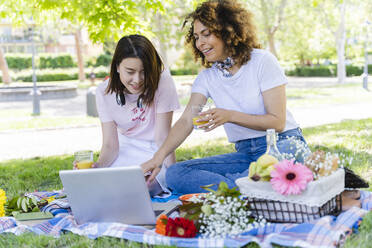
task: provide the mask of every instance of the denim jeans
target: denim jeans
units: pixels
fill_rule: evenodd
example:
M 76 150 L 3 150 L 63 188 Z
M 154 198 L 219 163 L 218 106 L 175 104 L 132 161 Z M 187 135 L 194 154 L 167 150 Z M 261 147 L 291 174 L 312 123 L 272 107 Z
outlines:
M 219 183 L 222 181 L 226 182 L 230 188 L 235 187 L 235 179 L 248 175 L 249 167 L 250 163 L 257 160 L 262 154 L 266 152 L 267 147 L 266 142 L 266 136 L 258 137 L 239 141 L 235 143 L 236 152 L 232 153 L 213 156 L 199 159 L 195 159 L 187 161 L 179 162 L 169 167 L 166 173 L 166 182 L 168 187 L 174 192 L 185 194 L 190 193 L 207 192 L 199 186 L 214 184 L 216 185 L 211 188 L 216 189 Z M 278 135 L 277 147 L 281 153 L 286 153 L 295 154 L 295 149 L 290 144 L 289 137 L 293 137 L 300 142 L 307 143 L 304 139 L 300 127 L 283 132 Z

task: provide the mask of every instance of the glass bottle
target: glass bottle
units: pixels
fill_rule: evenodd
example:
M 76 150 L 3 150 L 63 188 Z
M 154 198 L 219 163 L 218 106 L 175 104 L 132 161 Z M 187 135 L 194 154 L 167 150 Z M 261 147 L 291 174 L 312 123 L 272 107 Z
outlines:
M 276 158 L 280 161 L 284 159 L 283 155 L 280 153 L 277 147 L 276 142 L 276 134 L 275 129 L 267 129 L 266 131 L 266 135 L 267 149 L 265 153 L 266 154 L 268 154 Z

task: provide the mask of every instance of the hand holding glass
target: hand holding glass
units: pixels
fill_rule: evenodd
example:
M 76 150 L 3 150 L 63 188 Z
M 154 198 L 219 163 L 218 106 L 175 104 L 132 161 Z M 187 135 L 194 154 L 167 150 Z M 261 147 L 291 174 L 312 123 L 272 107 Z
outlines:
M 203 116 L 200 116 L 200 113 L 206 111 L 210 109 L 210 106 L 208 105 L 193 105 L 192 107 L 191 105 L 192 111 L 192 122 L 195 130 L 196 129 L 202 129 L 198 126 L 203 125 L 208 123 L 208 121 L 197 121 L 203 118 Z
M 86 169 L 91 168 L 93 163 L 94 163 L 93 158 L 93 151 L 85 150 L 87 151 L 79 151 L 74 153 L 75 157 L 76 167 L 79 169 Z

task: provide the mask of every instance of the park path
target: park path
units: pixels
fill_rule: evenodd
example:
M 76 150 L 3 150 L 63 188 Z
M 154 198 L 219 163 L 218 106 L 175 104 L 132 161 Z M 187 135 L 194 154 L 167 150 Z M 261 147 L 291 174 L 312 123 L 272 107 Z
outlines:
M 0 132 L 0 161 L 18 158 L 26 158 L 68 154 L 73 154 L 76 150 L 89 149 L 96 151 L 100 150 L 102 137 L 99 125 L 92 125 L 90 126 L 37 130 L 19 130 Z M 371 102 L 359 104 L 351 104 L 329 105 L 311 107 L 291 108 L 290 110 L 301 127 L 308 127 L 331 123 L 336 123 L 346 119 L 360 119 L 372 117 L 372 98 Z M 47 100 L 41 101 L 41 112 L 46 115 L 71 116 L 85 116 L 86 107 L 85 98 L 87 92 L 83 90 L 79 90 L 79 94 L 76 98 L 65 100 Z M 201 131 L 195 131 L 190 135 L 182 146 L 186 146 L 194 144 L 199 144 L 216 138 L 225 137 L 224 129 L 220 127 L 207 134 Z M 24 109 L 32 112 L 32 102 L 14 102 L 12 103 L 0 103 L 0 109 Z M 301 87 L 311 87 L 314 81 L 307 81 L 303 79 Z M 178 119 L 182 112 L 182 110 L 175 111 L 174 122 Z M 336 82 L 326 81 L 322 83 L 325 87 Z M 289 83 L 289 87 L 294 86 Z

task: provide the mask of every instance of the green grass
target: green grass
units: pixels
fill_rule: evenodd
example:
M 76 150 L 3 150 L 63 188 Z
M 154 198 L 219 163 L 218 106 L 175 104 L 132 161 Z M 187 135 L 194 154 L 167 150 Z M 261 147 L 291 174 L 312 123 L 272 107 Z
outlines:
M 348 84 L 344 85 L 340 85 L 325 87 L 299 88 L 287 88 L 286 92 L 287 96 L 287 102 L 289 107 L 310 107 L 323 105 L 342 104 L 356 103 L 371 102 L 372 96 L 372 92 L 364 90 L 359 84 Z
M 304 135 L 308 142 L 312 150 L 319 149 L 328 150 L 332 152 L 344 153 L 354 158 L 350 167 L 367 180 L 372 186 L 372 118 L 363 120 L 346 121 L 339 123 L 304 129 Z M 73 157 L 69 155 L 59 156 L 21 160 L 11 160 L 0 163 L 0 186 L 6 191 L 8 198 L 21 193 L 35 191 L 61 189 L 62 186 L 58 174 L 59 170 L 71 168 Z M 69 233 L 62 235 L 58 238 L 37 235 L 28 233 L 17 236 L 8 234 L 4 235 L 0 235 L 0 247 L 17 247 L 21 246 L 32 247 L 147 247 L 141 244 L 111 237 L 103 237 L 96 240 L 92 240 Z M 232 145 L 227 143 L 225 139 L 217 139 L 200 145 L 192 146 L 182 146 L 176 152 L 177 160 L 181 161 L 196 158 L 231 152 L 234 150 Z M 348 238 L 345 247 L 371 247 L 370 240 L 372 236 L 372 213 L 370 213 L 364 218 L 359 234 L 355 234 Z M 257 247 L 254 243 L 247 247 Z
M 85 116 L 72 116 L 68 117 L 62 116 L 49 116 L 43 114 L 39 116 L 32 116 L 30 112 L 25 110 L 0 110 L 0 131 L 12 130 L 29 129 L 35 129 L 58 128 L 63 128 L 80 126 L 89 125 L 99 125 L 99 119 L 97 118 Z

